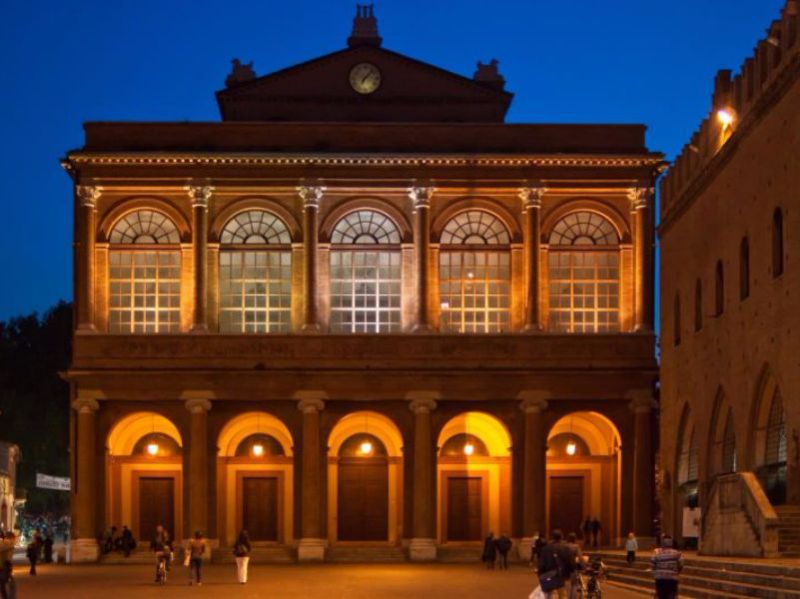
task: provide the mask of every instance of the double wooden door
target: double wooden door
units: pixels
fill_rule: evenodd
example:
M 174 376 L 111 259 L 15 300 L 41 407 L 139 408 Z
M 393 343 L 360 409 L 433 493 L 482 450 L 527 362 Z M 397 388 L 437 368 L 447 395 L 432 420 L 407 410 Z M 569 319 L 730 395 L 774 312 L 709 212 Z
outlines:
M 274 477 L 243 477 L 242 482 L 242 527 L 248 531 L 251 541 L 278 541 L 278 479 Z
M 337 539 L 343 541 L 388 541 L 388 461 L 382 457 L 369 458 L 340 458 L 338 466 L 338 486 L 337 509 L 338 522 Z
M 550 500 L 549 504 L 550 516 L 549 520 L 550 532 L 559 528 L 565 535 L 571 532 L 578 532 L 581 528 L 581 524 L 585 516 L 583 512 L 584 500 L 584 477 L 559 476 L 550 478 Z
M 175 535 L 174 520 L 175 497 L 174 488 L 174 479 L 170 477 L 140 477 L 139 482 L 139 528 L 138 533 L 140 542 L 147 542 L 154 537 L 156 526 L 160 524 L 165 528 L 172 539 Z
M 482 479 L 478 477 L 447 477 L 447 528 L 446 537 L 448 541 L 474 541 L 483 539 L 482 520 Z

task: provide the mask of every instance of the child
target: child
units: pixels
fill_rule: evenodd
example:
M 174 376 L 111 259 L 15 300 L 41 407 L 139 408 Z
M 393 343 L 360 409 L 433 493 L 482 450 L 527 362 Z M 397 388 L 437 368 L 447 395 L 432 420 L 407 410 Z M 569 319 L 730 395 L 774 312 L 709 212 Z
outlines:
M 630 532 L 626 541 L 625 547 L 626 549 L 627 555 L 626 559 L 628 564 L 630 565 L 634 564 L 636 551 L 638 550 L 638 542 L 633 532 Z

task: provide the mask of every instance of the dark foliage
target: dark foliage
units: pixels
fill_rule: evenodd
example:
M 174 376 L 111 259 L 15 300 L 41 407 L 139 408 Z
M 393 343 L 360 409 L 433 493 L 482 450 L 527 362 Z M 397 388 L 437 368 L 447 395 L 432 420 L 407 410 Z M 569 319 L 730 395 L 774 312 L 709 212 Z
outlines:
M 69 475 L 69 386 L 58 375 L 69 367 L 71 352 L 72 324 L 72 304 L 61 301 L 41 316 L 36 313 L 0 322 L 0 429 L 0 438 L 15 443 L 20 447 L 22 459 L 18 469 L 17 489 L 27 493 L 27 512 L 39 513 L 46 511 L 62 512 L 68 509 L 69 493 L 37 489 L 35 485 L 36 471 L 65 477 Z

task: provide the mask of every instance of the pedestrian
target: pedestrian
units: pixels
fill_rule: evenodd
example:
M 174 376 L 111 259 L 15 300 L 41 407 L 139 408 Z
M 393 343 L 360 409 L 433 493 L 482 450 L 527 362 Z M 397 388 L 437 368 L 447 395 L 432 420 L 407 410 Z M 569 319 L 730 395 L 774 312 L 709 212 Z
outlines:
M 37 576 L 36 565 L 38 561 L 41 549 L 41 538 L 38 532 L 35 532 L 28 544 L 26 550 L 26 555 L 30 564 L 30 576 Z
M 234 548 L 234 553 L 237 569 L 237 579 L 239 583 L 243 584 L 247 583 L 248 577 L 248 570 L 250 555 L 252 549 L 247 530 L 242 529 L 237 538 Z
M 482 557 L 482 560 L 485 564 L 487 569 L 494 569 L 496 557 L 497 549 L 493 532 L 490 531 L 484 542 Z
M 15 535 L 11 532 L 6 532 L 0 543 L 0 598 L 4 599 L 8 599 L 13 596 L 10 589 L 12 584 L 13 572 L 13 556 L 15 548 Z
M 156 559 L 156 572 L 155 581 L 161 583 L 159 571 L 160 564 L 164 562 L 165 571 L 169 571 L 172 553 L 172 543 L 169 534 L 161 524 L 157 524 L 155 534 L 150 544 L 150 548 Z
M 592 519 L 591 524 L 592 546 L 595 548 L 597 548 L 599 544 L 600 536 L 602 532 L 602 527 L 599 520 L 596 516 Z
M 625 547 L 626 549 L 626 560 L 628 564 L 632 566 L 635 561 L 636 553 L 638 550 L 638 541 L 634 533 L 635 532 L 630 532 L 626 541 Z
M 570 591 L 572 574 L 575 569 L 575 556 L 572 549 L 564 542 L 562 530 L 555 529 L 552 534 L 551 542 L 544 546 L 541 550 L 538 563 L 538 572 L 540 585 L 543 591 L 549 599 L 567 599 Z
M 534 567 L 538 572 L 538 564 L 539 558 L 541 554 L 542 549 L 547 545 L 547 539 L 542 535 L 537 532 L 537 538 L 534 543 L 533 554 L 535 558 L 533 562 Z
M 48 535 L 43 542 L 43 562 L 48 564 L 53 563 L 53 550 L 54 542 L 52 536 Z
M 571 561 L 573 565 L 573 570 L 570 577 L 569 594 L 569 599 L 574 599 L 577 595 L 577 591 L 579 586 L 578 581 L 579 572 L 578 571 L 578 566 L 582 564 L 582 558 L 583 556 L 581 548 L 578 542 L 576 533 L 571 532 L 566 535 L 566 544 L 569 548 L 572 554 Z
M 651 559 L 652 570 L 655 581 L 656 595 L 658 599 L 678 599 L 679 575 L 683 568 L 683 559 L 681 553 L 674 548 L 674 540 L 668 535 L 663 535 L 662 540 L 661 547 L 656 549 Z
M 586 516 L 582 524 L 581 529 L 583 537 L 583 541 L 584 547 L 589 547 L 591 544 L 591 528 L 592 521 L 591 516 Z
M 508 570 L 508 561 L 507 559 L 508 553 L 512 547 L 513 543 L 507 534 L 503 533 L 495 542 L 496 547 L 499 555 L 499 569 L 504 570 Z
M 123 553 L 126 558 L 130 556 L 130 554 L 135 547 L 136 546 L 136 542 L 132 534 L 132 531 L 126 526 L 128 525 L 123 525 L 123 527 L 119 542 L 119 545 Z
M 193 585 L 193 572 L 197 586 L 202 586 L 201 575 L 201 571 L 202 559 L 206 551 L 206 542 L 200 530 L 194 532 L 194 537 L 190 540 L 186 549 L 189 553 L 189 585 Z
M 533 568 L 537 562 L 538 558 L 538 554 L 540 547 L 539 543 L 541 538 L 539 530 L 538 532 L 537 530 L 531 539 L 530 544 L 530 550 L 529 567 Z

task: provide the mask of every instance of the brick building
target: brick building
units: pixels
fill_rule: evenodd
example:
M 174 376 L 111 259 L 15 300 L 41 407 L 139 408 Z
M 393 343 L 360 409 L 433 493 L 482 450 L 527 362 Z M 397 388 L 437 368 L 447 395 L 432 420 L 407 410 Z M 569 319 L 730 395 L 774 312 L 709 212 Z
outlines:
M 504 123 L 510 101 L 496 62 L 480 65 L 471 79 L 383 49 L 371 7 L 360 7 L 346 49 L 261 77 L 238 61 L 218 97 L 221 123 L 86 123 L 84 147 L 68 153 L 63 163 L 75 183 L 75 291 L 77 323 L 69 378 L 72 388 L 73 557 L 96 560 L 95 535 L 107 525 L 130 525 L 138 538 L 147 538 L 160 521 L 180 540 L 199 528 L 220 548 L 229 547 L 242 526 L 248 529 L 262 557 L 336 558 L 357 550 L 422 559 L 475 547 L 489 530 L 522 539 L 559 527 L 574 531 L 587 514 L 601 519 L 607 544 L 634 527 L 646 537 L 652 525 L 655 358 L 653 330 L 652 188 L 663 157 L 646 149 L 642 125 L 545 125 Z
M 766 555 L 800 550 L 794 516 L 800 504 L 800 481 L 798 477 L 798 431 L 800 427 L 800 377 L 797 296 L 800 289 L 800 265 L 793 236 L 800 226 L 800 50 L 798 5 L 790 0 L 735 77 L 723 70 L 716 76 L 711 110 L 661 183 L 662 313 L 661 439 L 662 495 L 666 528 L 680 534 L 683 508 L 697 504 L 703 512 L 699 543 L 703 552 Z

